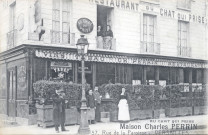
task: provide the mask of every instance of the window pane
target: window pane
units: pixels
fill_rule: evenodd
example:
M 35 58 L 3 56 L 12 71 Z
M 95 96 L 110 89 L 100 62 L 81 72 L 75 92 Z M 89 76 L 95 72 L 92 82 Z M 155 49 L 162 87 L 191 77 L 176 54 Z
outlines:
M 64 10 L 62 11 L 70 11 L 70 0 L 62 0 L 63 4 L 61 5 L 63 5 L 62 9 Z
M 53 0 L 53 9 L 60 9 L 60 0 Z
M 53 30 L 58 31 L 60 31 L 60 22 L 54 21 L 53 22 Z
M 143 27 L 143 33 L 146 34 L 147 34 L 147 26 L 145 24 Z
M 53 20 L 60 20 L 60 11 L 58 10 L 53 10 Z
M 69 18 L 70 16 L 69 12 L 62 12 L 62 16 L 63 14 L 62 18 L 63 20 L 61 21 L 65 22 L 69 22 Z
M 63 32 L 65 32 L 69 33 L 70 32 L 69 25 L 68 23 L 62 23 L 63 27 Z

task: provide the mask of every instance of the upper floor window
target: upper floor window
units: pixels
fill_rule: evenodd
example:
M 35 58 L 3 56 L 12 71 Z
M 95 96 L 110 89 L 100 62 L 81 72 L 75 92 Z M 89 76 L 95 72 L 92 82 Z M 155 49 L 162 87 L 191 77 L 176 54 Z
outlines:
M 187 22 L 182 21 L 178 21 L 178 56 L 181 56 L 190 57 L 191 49 L 188 44 L 189 30 L 189 23 Z
M 156 43 L 156 31 L 157 33 L 156 24 L 156 16 L 147 14 L 144 14 L 143 17 L 143 41 L 141 43 L 141 52 L 144 53 L 154 53 L 159 54 L 159 48 L 160 48 L 158 43 Z
M 70 43 L 70 11 L 70 0 L 53 0 L 53 15 L 52 20 L 52 43 Z
M 186 9 L 190 10 L 191 6 L 191 0 L 177 0 L 177 7 L 179 8 Z
M 17 31 L 15 27 L 16 11 L 16 2 L 15 2 L 11 4 L 9 8 L 9 32 L 7 34 L 7 44 L 8 46 L 7 45 L 8 49 L 9 49 L 15 46 L 16 46 Z

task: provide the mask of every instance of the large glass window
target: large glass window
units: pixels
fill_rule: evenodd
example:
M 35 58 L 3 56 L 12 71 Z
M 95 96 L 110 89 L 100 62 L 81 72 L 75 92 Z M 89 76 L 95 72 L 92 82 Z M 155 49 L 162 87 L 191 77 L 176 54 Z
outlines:
M 70 43 L 70 0 L 53 0 L 53 15 L 52 20 L 53 18 L 52 25 L 52 43 Z
M 188 44 L 189 28 L 189 23 L 187 22 L 182 21 L 178 21 L 178 55 L 181 56 L 186 56 L 190 57 L 190 53 L 191 49 Z
M 97 66 L 97 85 L 100 85 L 110 83 L 115 83 L 115 64 L 108 64 L 98 63 Z
M 52 61 L 50 62 L 51 74 L 51 78 L 49 79 L 60 81 L 69 82 L 73 82 L 73 71 L 72 64 L 71 62 L 57 61 Z
M 144 14 L 143 17 L 143 40 L 141 46 L 141 52 L 144 53 L 155 53 L 159 54 L 159 45 L 160 44 L 156 43 L 156 16 L 147 14 Z
M 142 66 L 134 65 L 133 66 L 133 77 L 132 84 L 134 85 L 138 85 L 142 83 L 142 75 L 143 69 L 142 71 Z
M 16 22 L 15 24 L 16 16 L 16 2 L 15 2 L 11 4 L 9 10 L 9 32 L 7 34 L 7 46 L 8 44 L 7 48 L 9 49 L 17 45 L 16 44 L 17 31 L 15 27 L 17 26 L 15 26 Z

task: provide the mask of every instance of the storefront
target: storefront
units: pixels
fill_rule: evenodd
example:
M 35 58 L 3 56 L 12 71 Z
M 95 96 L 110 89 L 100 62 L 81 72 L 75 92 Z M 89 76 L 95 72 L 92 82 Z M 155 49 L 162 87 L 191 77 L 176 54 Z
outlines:
M 22 45 L 1 54 L 1 103 L 1 113 L 10 116 L 27 118 L 29 114 L 29 108 L 27 102 L 29 98 L 34 96 L 33 87 L 33 83 L 39 80 L 45 80 L 64 81 L 70 83 L 81 83 L 81 71 L 80 56 L 77 56 L 76 48 L 62 48 L 58 47 Z M 101 86 L 99 85 L 110 83 L 133 84 L 161 85 L 185 83 L 192 84 L 205 84 L 207 81 L 206 75 L 208 66 L 206 62 L 207 61 L 182 58 L 178 58 L 158 56 L 153 56 L 137 54 L 129 54 L 110 52 L 98 51 L 90 50 L 86 56 L 85 69 L 85 73 L 86 81 L 92 89 L 96 85 Z

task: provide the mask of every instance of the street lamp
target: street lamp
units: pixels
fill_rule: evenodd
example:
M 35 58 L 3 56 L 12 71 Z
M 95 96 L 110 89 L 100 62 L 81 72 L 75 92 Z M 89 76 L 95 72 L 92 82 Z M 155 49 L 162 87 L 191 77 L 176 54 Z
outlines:
M 76 45 L 77 47 L 78 55 L 81 55 L 81 62 L 82 84 L 82 90 L 81 105 L 81 109 L 80 107 L 81 113 L 80 126 L 78 132 L 80 134 L 88 134 L 90 133 L 90 129 L 88 124 L 87 109 L 86 101 L 85 90 L 85 71 L 84 67 L 85 68 L 84 64 L 85 56 L 87 53 L 89 45 L 87 38 L 84 38 L 84 34 L 83 36 L 82 34 L 80 40 L 79 38 Z

